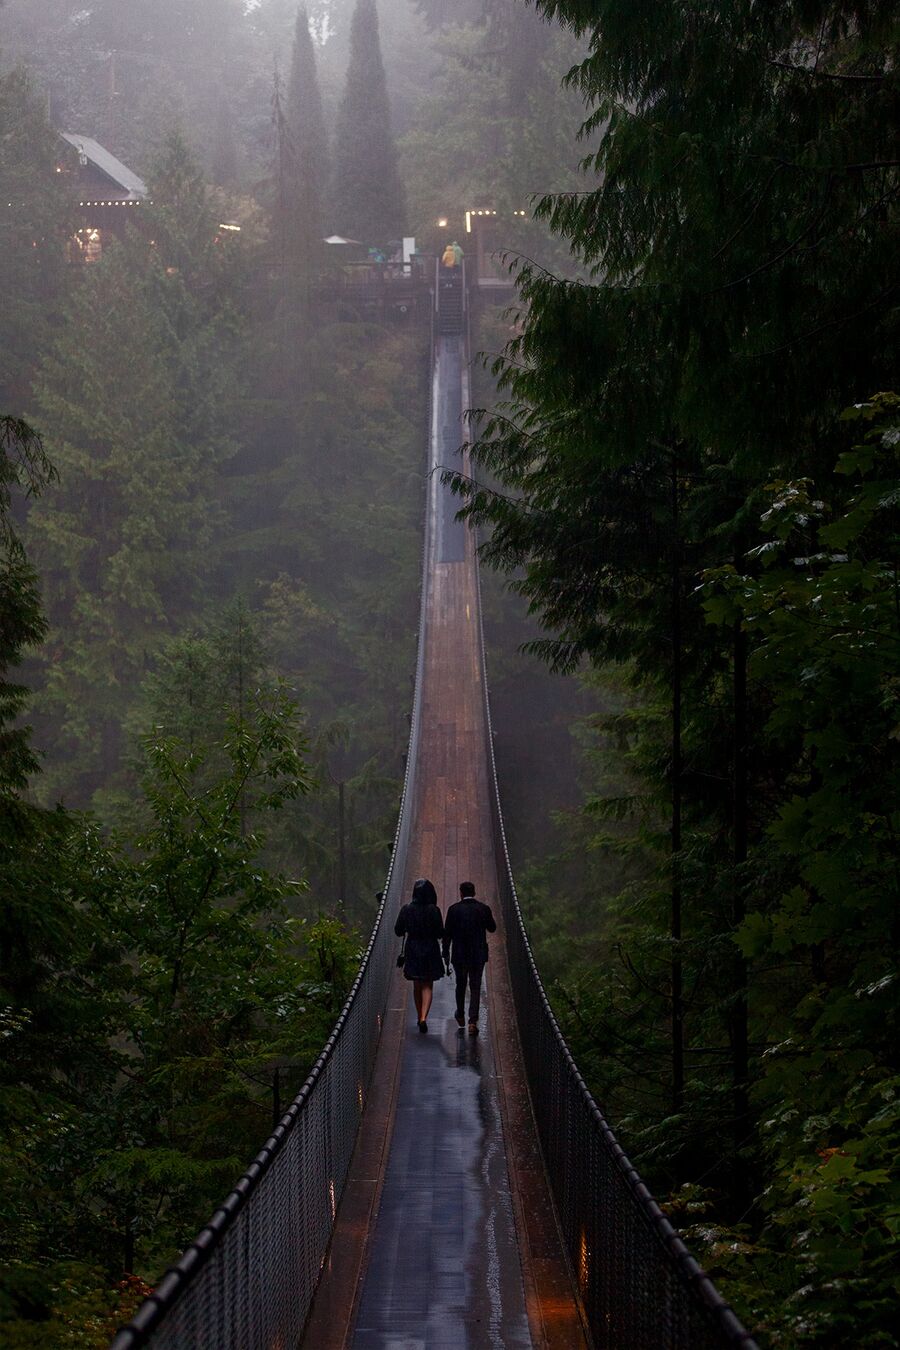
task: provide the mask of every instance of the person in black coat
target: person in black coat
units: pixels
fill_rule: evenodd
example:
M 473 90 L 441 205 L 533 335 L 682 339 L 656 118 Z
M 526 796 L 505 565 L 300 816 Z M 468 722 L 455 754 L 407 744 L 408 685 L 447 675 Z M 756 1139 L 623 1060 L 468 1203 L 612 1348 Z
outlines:
M 405 978 L 412 981 L 419 1033 L 427 1033 L 427 1018 L 432 1002 L 434 981 L 443 977 L 444 970 L 439 943 L 444 931 L 443 919 L 437 903 L 436 890 L 429 879 L 419 879 L 414 884 L 411 902 L 402 908 L 395 924 L 395 933 L 406 938 L 403 968 Z
M 490 906 L 476 899 L 475 886 L 470 881 L 460 884 L 460 900 L 449 908 L 444 928 L 443 955 L 446 963 L 449 953 L 456 976 L 456 1021 L 461 1028 L 465 1021 L 465 997 L 467 985 L 469 989 L 469 1033 L 475 1035 L 478 1031 L 481 986 L 484 966 L 488 959 L 487 932 L 496 932 L 496 924 Z

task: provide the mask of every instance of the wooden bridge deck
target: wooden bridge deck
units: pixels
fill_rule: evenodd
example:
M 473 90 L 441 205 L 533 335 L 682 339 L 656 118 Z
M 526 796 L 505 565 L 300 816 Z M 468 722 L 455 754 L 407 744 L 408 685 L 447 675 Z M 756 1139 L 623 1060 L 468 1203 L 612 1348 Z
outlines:
M 492 841 L 476 570 L 472 538 L 455 518 L 456 504 L 434 473 L 430 480 L 424 678 L 414 823 L 404 873 L 407 897 L 417 876 L 431 877 L 443 911 L 457 898 L 460 881 L 473 880 L 481 898 L 493 903 L 499 931 L 492 940 L 479 1038 L 468 1037 L 455 1025 L 452 979 L 436 982 L 429 1036 L 418 1036 L 409 983 L 395 972 L 374 1076 L 329 1254 L 303 1343 L 314 1350 L 483 1350 L 537 1346 L 573 1350 L 586 1344 L 537 1145 L 512 1012 Z M 439 338 L 434 373 L 431 467 L 451 465 L 463 435 L 461 421 L 466 382 L 461 338 Z

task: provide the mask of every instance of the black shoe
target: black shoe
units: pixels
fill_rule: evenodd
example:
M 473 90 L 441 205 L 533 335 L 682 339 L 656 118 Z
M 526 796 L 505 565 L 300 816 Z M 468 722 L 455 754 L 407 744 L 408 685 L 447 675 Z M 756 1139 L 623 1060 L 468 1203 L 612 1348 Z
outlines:
M 468 1025 L 468 1029 L 469 1035 L 474 1036 L 478 1035 L 479 1029 L 477 1022 L 470 1021 Z
M 465 1019 L 463 1014 L 459 1012 L 455 1014 L 455 1020 L 459 1027 L 463 1028 L 465 1024 Z
M 427 1023 L 426 1021 L 422 1020 L 418 1022 L 418 1029 L 421 1034 L 426 1034 L 428 1030 Z

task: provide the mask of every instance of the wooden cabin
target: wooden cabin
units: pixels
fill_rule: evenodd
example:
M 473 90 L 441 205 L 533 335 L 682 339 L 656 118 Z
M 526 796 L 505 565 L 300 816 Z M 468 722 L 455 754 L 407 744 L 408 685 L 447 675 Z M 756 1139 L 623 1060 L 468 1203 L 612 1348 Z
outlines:
M 131 170 L 95 140 L 77 133 L 61 132 L 62 144 L 56 171 L 71 181 L 72 194 L 77 202 L 79 225 L 70 243 L 70 259 L 75 262 L 92 263 L 101 258 L 104 245 L 110 238 L 123 235 L 128 222 L 147 198 L 147 185 Z

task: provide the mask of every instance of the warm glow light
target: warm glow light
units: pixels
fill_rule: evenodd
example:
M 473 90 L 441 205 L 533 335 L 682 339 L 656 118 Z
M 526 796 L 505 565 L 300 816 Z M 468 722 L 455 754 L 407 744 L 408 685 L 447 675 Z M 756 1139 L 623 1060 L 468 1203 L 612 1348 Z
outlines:
M 358 1082 L 357 1087 L 358 1107 L 361 1113 L 362 1112 L 363 1106 L 363 1088 L 361 1082 Z
M 437 226 L 440 228 L 445 228 L 448 224 L 448 218 L 441 216 L 437 221 Z
M 583 1229 L 580 1237 L 578 1271 L 578 1278 L 580 1291 L 583 1298 L 586 1294 L 588 1285 L 589 1273 L 589 1250 L 584 1230 Z

